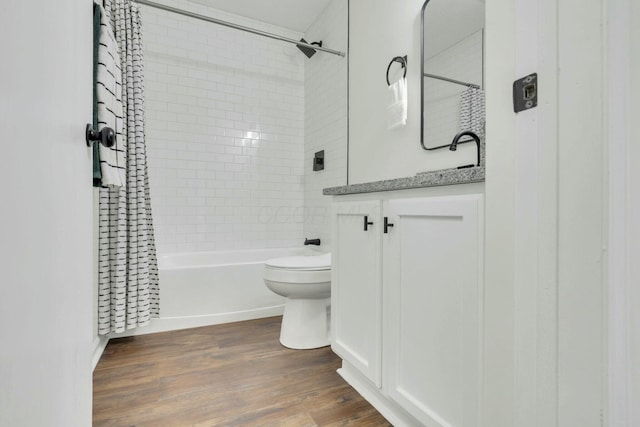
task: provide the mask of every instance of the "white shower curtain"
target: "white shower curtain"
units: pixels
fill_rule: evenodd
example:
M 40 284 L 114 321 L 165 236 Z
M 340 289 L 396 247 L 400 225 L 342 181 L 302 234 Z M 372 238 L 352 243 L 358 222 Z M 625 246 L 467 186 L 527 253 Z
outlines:
M 126 157 L 126 186 L 100 189 L 99 216 L 99 278 L 98 331 L 101 335 L 147 325 L 152 317 L 159 317 L 159 296 L 157 263 L 149 193 L 144 126 L 144 73 L 140 14 L 137 4 L 128 0 L 104 0 L 104 8 L 113 28 L 120 53 L 122 74 L 122 94 L 127 152 Z

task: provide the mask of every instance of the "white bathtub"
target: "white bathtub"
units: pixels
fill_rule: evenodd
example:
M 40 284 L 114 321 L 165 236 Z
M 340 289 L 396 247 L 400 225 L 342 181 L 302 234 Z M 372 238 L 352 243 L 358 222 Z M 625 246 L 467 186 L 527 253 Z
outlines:
M 269 249 L 215 252 L 201 252 L 166 254 L 158 257 L 160 295 L 160 318 L 152 320 L 149 326 L 132 330 L 116 336 L 134 335 L 195 327 L 281 315 L 284 307 L 284 298 L 273 293 L 267 288 L 262 279 L 264 263 L 268 259 L 286 256 L 309 254 L 313 250 L 305 248 L 292 248 L 288 249 Z

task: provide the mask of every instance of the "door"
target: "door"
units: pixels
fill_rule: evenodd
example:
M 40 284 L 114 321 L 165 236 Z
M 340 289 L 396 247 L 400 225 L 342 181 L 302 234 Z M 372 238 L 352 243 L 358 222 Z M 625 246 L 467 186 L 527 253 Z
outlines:
M 608 34 L 610 46 L 615 46 L 608 58 L 609 79 L 611 99 L 608 109 L 610 134 L 608 200 L 609 223 L 608 270 L 607 320 L 610 334 L 608 338 L 609 413 L 608 426 L 640 426 L 640 406 L 637 401 L 640 394 L 640 333 L 640 289 L 640 266 L 637 261 L 640 257 L 640 147 L 635 138 L 635 118 L 640 117 L 640 105 L 633 101 L 640 98 L 640 36 L 640 8 L 637 2 L 624 2 L 608 2 L 607 14 L 610 23 Z
M 483 424 L 494 427 L 574 426 L 589 427 L 601 426 L 608 413 L 609 374 L 607 370 L 606 342 L 610 342 L 607 327 L 606 266 L 608 205 L 607 185 L 611 175 L 607 165 L 609 142 L 617 143 L 633 132 L 619 123 L 631 104 L 633 87 L 625 77 L 631 56 L 627 44 L 638 39 L 627 32 L 621 40 L 607 30 L 623 31 L 633 26 L 631 5 L 638 1 L 610 2 L 590 1 L 514 0 L 502 7 L 487 7 L 486 95 L 487 135 L 486 203 L 485 328 Z M 537 71 L 539 84 L 537 108 L 513 114 L 511 81 Z M 607 59 L 623 57 L 623 66 L 609 69 Z M 621 108 L 605 111 L 610 101 Z
M 84 143 L 84 127 L 92 118 L 92 2 L 88 0 L 27 1 L 3 0 L 0 6 L 0 51 L 3 55 L 0 70 L 0 179 L 2 183 L 2 206 L 0 216 L 0 266 L 2 270 L 0 308 L 0 410 L 0 426 L 91 426 L 92 256 L 92 196 L 91 153 Z
M 381 201 L 333 203 L 333 256 L 331 300 L 332 334 L 332 348 L 341 358 L 355 367 L 379 388 L 381 384 L 381 267 L 380 257 L 381 223 L 380 219 Z
M 393 225 L 383 237 L 384 266 L 384 328 L 383 332 L 384 354 L 383 383 L 387 394 L 424 425 L 432 426 L 463 427 L 479 425 L 481 336 L 482 274 L 482 195 L 390 200 L 383 213 Z

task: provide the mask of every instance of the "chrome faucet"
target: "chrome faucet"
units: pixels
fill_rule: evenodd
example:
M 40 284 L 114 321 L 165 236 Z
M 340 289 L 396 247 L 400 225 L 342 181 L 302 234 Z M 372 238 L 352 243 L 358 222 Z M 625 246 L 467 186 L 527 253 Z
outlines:
M 462 131 L 455 135 L 451 144 L 449 148 L 451 152 L 457 150 L 457 146 L 460 141 L 461 137 L 467 136 L 471 137 L 476 143 L 477 149 L 477 166 L 480 166 L 480 139 L 477 134 L 471 131 Z M 461 141 L 463 142 L 469 142 L 468 141 Z

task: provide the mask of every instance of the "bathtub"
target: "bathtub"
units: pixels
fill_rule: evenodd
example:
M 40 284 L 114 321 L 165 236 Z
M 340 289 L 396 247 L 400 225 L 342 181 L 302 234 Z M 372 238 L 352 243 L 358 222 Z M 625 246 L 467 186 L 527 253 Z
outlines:
M 160 296 L 160 317 L 151 321 L 150 325 L 113 336 L 127 336 L 181 329 L 281 315 L 284 307 L 284 298 L 275 294 L 268 289 L 262 279 L 264 263 L 268 259 L 287 256 L 311 254 L 313 250 L 305 248 L 291 248 L 287 249 L 273 249 L 165 254 L 158 257 Z

